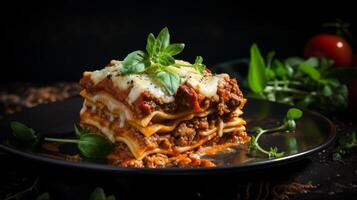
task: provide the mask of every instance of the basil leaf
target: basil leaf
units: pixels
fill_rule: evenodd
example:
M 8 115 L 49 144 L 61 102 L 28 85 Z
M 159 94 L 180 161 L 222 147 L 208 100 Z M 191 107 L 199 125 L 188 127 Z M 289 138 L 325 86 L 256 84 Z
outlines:
M 139 73 L 144 71 L 147 66 L 147 60 L 146 62 L 147 56 L 148 55 L 144 52 L 139 50 L 137 51 L 135 51 L 127 55 L 128 56 L 124 59 L 122 65 L 123 63 L 122 74 L 125 75 L 135 73 Z
M 174 43 L 176 44 L 171 44 L 166 48 L 165 48 L 164 52 L 169 55 L 172 56 L 179 54 L 184 49 L 185 45 L 186 44 L 180 43 Z
M 274 59 L 273 64 L 275 73 L 278 77 L 285 78 L 288 74 L 288 72 L 286 68 L 278 59 Z
M 10 125 L 13 132 L 13 134 L 16 138 L 20 140 L 29 142 L 30 141 L 34 141 L 38 139 L 38 135 L 36 135 L 35 131 L 31 128 L 30 128 L 23 124 L 19 122 L 14 121 L 13 123 L 12 121 Z
M 89 200 L 106 200 L 106 196 L 104 190 L 102 188 L 98 187 L 90 194 Z
M 202 74 L 204 73 L 205 69 L 205 65 L 203 63 L 203 58 L 201 56 L 197 56 L 193 65 L 192 66 L 195 70 Z
M 305 61 L 301 58 L 299 57 L 291 57 L 286 59 L 285 58 L 284 64 L 285 62 L 285 65 L 295 66 L 299 65 Z
M 42 194 L 35 199 L 37 200 L 50 200 L 50 196 L 48 192 L 46 192 Z
M 298 119 L 302 117 L 303 113 L 300 109 L 294 108 L 290 108 L 292 109 L 289 109 L 286 115 L 286 118 L 289 120 L 293 120 Z
M 255 93 L 262 93 L 266 85 L 266 80 L 265 69 L 266 67 L 264 61 L 258 48 L 256 44 L 253 44 L 250 51 L 251 55 L 250 60 L 248 75 L 248 84 L 251 90 Z
M 333 93 L 331 87 L 329 85 L 325 85 L 323 88 L 322 93 L 322 95 L 328 97 L 332 95 Z
M 175 62 L 174 58 L 171 56 L 167 54 L 162 53 L 162 54 L 159 55 L 157 59 L 157 62 L 160 64 L 164 66 L 168 66 L 174 64 Z
M 276 76 L 274 70 L 273 70 L 270 68 L 266 68 L 265 70 L 266 74 L 265 72 L 267 80 L 270 80 L 275 78 Z
M 112 150 L 112 145 L 103 137 L 99 135 L 95 134 L 83 134 L 79 139 L 78 143 L 78 147 L 80 151 L 85 157 L 90 158 L 96 159 L 97 158 L 105 158 Z
M 155 46 L 155 51 L 156 53 L 164 51 L 164 49 L 168 47 L 170 42 L 170 37 L 169 32 L 167 27 L 166 27 L 162 29 L 158 35 L 156 39 Z
M 314 67 L 318 67 L 319 63 L 319 62 L 318 58 L 314 57 L 311 57 L 309 58 L 303 62 L 304 64 Z
M 116 200 L 115 196 L 113 195 L 111 195 L 107 197 L 106 200 Z
M 315 68 L 310 65 L 303 63 L 299 65 L 298 70 L 303 73 L 309 75 L 312 79 L 316 81 L 320 80 L 321 76 L 320 72 Z
M 158 82 L 163 86 L 164 86 L 167 91 L 170 95 L 173 95 L 177 90 L 179 86 L 181 81 L 180 77 L 176 74 L 171 72 L 166 69 L 161 69 L 163 70 L 158 70 L 152 74 L 151 75 L 152 78 Z
M 146 47 L 146 50 L 149 55 L 152 56 L 154 55 L 154 51 L 156 43 L 156 41 L 155 37 L 151 32 L 148 36 Z

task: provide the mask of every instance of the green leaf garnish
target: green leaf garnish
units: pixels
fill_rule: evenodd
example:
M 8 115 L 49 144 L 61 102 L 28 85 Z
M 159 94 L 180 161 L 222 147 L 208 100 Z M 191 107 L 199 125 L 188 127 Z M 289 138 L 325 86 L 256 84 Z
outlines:
M 289 120 L 294 120 L 299 119 L 303 116 L 303 112 L 299 109 L 295 108 L 290 108 L 292 109 L 289 109 L 286 115 L 286 118 Z
M 98 187 L 98 188 L 95 189 L 90 195 L 89 200 L 106 200 L 106 196 L 103 189 Z
M 50 200 L 50 194 L 47 192 L 46 192 L 42 194 L 37 197 L 36 200 Z
M 206 67 L 203 63 L 203 58 L 201 56 L 197 56 L 193 65 L 192 66 L 194 69 L 202 74 L 204 73 Z
M 346 108 L 348 104 L 348 93 L 346 84 L 351 80 L 357 77 L 357 69 L 347 68 L 343 68 L 339 69 L 331 67 L 333 62 L 329 59 L 312 57 L 305 60 L 298 57 L 291 57 L 282 62 L 271 52 L 267 55 L 266 63 L 261 55 L 257 46 L 254 43 L 251 48 L 251 59 L 248 71 L 248 85 L 254 97 L 304 107 L 313 107 L 325 112 L 338 111 Z
M 352 133 L 346 135 L 342 137 L 338 140 L 338 145 L 334 150 L 333 156 L 333 160 L 341 160 L 343 156 L 349 153 L 353 148 L 357 148 L 357 141 L 356 132 L 352 132 Z
M 19 122 L 13 121 L 15 122 L 11 122 L 10 126 L 16 139 L 29 142 L 33 142 L 37 140 L 38 140 L 38 136 L 34 130 Z
M 317 69 L 310 65 L 303 63 L 301 64 L 300 64 L 298 69 L 303 73 L 307 74 L 308 75 L 314 80 L 320 80 L 321 75 L 319 71 Z
M 92 133 L 88 130 L 74 125 L 75 132 L 77 139 L 52 138 L 48 137 L 43 137 L 44 141 L 54 142 L 71 143 L 77 144 L 77 146 L 81 154 L 86 157 L 95 159 L 100 158 L 105 158 L 112 150 L 112 145 L 103 137 L 97 134 Z M 14 135 L 16 139 L 26 142 L 33 145 L 38 145 L 39 141 L 40 141 L 40 137 L 34 130 L 19 122 L 11 122 L 11 126 Z
M 183 43 L 174 43 L 176 44 L 171 44 L 163 51 L 167 54 L 171 56 L 177 55 L 178 54 L 182 52 L 185 46 Z
M 168 30 L 165 26 L 160 32 L 156 38 L 154 34 L 151 33 L 148 35 L 146 47 L 146 52 L 140 50 L 129 53 L 123 61 L 123 68 L 120 74 L 124 75 L 142 73 L 148 74 L 151 78 L 162 85 L 170 95 L 174 94 L 180 84 L 179 76 L 167 68 L 169 66 L 180 67 L 181 65 L 176 64 L 173 56 L 174 56 L 182 52 L 185 46 L 183 43 L 176 43 L 170 44 L 170 35 Z M 191 67 L 200 73 L 203 74 L 205 70 L 205 65 L 201 62 L 203 62 L 202 56 L 197 56 L 194 64 L 182 65 L 186 67 Z
M 94 159 L 101 158 L 105 158 L 112 150 L 112 145 L 103 137 L 97 134 L 85 134 L 80 137 L 78 143 L 78 149 L 80 150 L 81 154 L 88 158 L 92 158 Z
M 99 187 L 97 187 L 90 195 L 89 200 L 114 200 L 116 199 L 115 196 L 111 195 L 107 197 L 106 196 L 106 195 L 103 189 Z
M 303 113 L 300 109 L 295 108 L 291 108 L 287 112 L 282 125 L 272 128 L 268 129 L 264 129 L 260 127 L 255 127 L 249 130 L 249 132 L 257 133 L 257 136 L 252 136 L 250 141 L 249 148 L 250 153 L 256 152 L 260 152 L 267 155 L 270 158 L 278 158 L 283 156 L 285 152 L 279 152 L 277 147 L 272 147 L 268 150 L 265 149 L 260 146 L 258 142 L 259 139 L 263 134 L 268 133 L 286 131 L 294 131 L 296 128 L 296 124 L 295 120 L 299 119 L 302 117 Z
M 123 61 L 123 66 L 122 73 L 123 75 L 135 73 L 139 73 L 143 72 L 148 65 L 147 55 L 145 52 L 141 51 L 137 50 L 139 51 L 135 51 L 127 55 L 127 56 Z
M 262 93 L 266 85 L 265 64 L 264 59 L 263 59 L 259 50 L 256 44 L 253 44 L 250 51 L 251 53 L 249 68 L 248 75 L 248 84 L 251 90 L 256 93 Z
M 176 74 L 166 69 L 162 69 L 164 70 L 158 70 L 155 72 L 151 74 L 151 77 L 165 87 L 168 92 L 170 95 L 174 94 L 177 89 L 180 85 L 180 81 L 181 81 L 180 77 Z

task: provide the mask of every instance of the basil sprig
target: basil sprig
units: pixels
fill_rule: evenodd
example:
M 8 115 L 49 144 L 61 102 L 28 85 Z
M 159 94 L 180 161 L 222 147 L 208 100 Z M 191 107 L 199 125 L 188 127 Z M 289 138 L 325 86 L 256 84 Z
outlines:
M 348 93 L 346 83 L 357 76 L 357 68 L 332 68 L 333 61 L 323 58 L 318 58 L 312 57 L 306 60 L 296 57 L 290 57 L 283 61 L 276 58 L 274 52 L 268 53 L 267 58 L 263 58 L 256 44 L 253 44 L 251 48 L 250 61 L 248 73 L 248 85 L 251 91 L 251 96 L 259 98 L 293 105 L 297 105 L 301 107 L 312 107 L 327 112 L 342 110 L 347 107 Z
M 114 200 L 116 199 L 114 195 L 107 196 L 104 191 L 103 188 L 99 187 L 97 187 L 90 195 L 89 200 Z
M 249 147 L 249 151 L 252 153 L 256 152 L 260 152 L 264 154 L 268 155 L 269 158 L 278 158 L 283 156 L 285 152 L 278 152 L 278 151 L 277 147 L 272 147 L 271 146 L 269 150 L 264 149 L 259 145 L 258 141 L 261 136 L 266 133 L 278 132 L 285 131 L 290 132 L 295 130 L 296 128 L 296 124 L 295 120 L 299 119 L 302 117 L 303 113 L 300 109 L 295 108 L 291 108 L 287 112 L 282 124 L 279 126 L 272 128 L 268 129 L 264 129 L 260 127 L 255 127 L 250 130 L 250 132 L 257 133 L 257 136 L 252 136 Z
M 78 149 L 83 156 L 94 159 L 105 158 L 112 150 L 112 145 L 103 137 L 97 134 L 92 133 L 88 130 L 80 128 L 75 125 L 75 132 L 77 137 L 78 138 L 74 139 L 52 138 L 46 137 L 41 138 L 34 130 L 19 122 L 11 122 L 11 128 L 16 139 L 23 141 L 30 144 L 37 144 L 40 140 L 46 141 L 68 143 L 73 143 L 77 144 Z
M 155 81 L 164 87 L 169 94 L 172 95 L 175 93 L 181 82 L 180 76 L 168 68 L 168 66 L 179 67 L 183 66 L 187 67 L 191 67 L 200 73 L 203 74 L 205 70 L 205 66 L 203 63 L 203 59 L 201 56 L 197 56 L 194 64 L 181 65 L 175 64 L 174 56 L 182 52 L 186 44 L 180 43 L 176 43 L 170 44 L 170 36 L 167 26 L 160 31 L 160 32 L 156 38 L 151 32 L 148 36 L 146 47 L 146 51 L 138 50 L 128 54 L 123 61 L 123 67 L 121 73 L 123 75 L 142 73 L 146 73 Z

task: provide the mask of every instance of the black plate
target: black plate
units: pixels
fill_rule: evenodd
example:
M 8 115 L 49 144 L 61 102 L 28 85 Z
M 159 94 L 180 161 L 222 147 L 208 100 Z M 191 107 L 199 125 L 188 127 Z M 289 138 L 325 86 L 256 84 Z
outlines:
M 78 117 L 82 102 L 82 98 L 74 98 L 61 102 L 44 105 L 29 109 L 2 120 L 0 124 L 1 135 L 0 136 L 0 148 L 10 153 L 33 160 L 40 161 L 61 166 L 84 169 L 88 169 L 126 174 L 158 174 L 162 175 L 175 174 L 207 174 L 231 172 L 238 172 L 260 168 L 270 167 L 287 163 L 305 158 L 326 148 L 333 140 L 335 136 L 335 126 L 325 117 L 315 112 L 304 110 L 304 117 L 297 122 L 297 130 L 293 133 L 277 133 L 261 137 L 260 144 L 264 147 L 276 146 L 281 151 L 285 151 L 285 157 L 274 159 L 269 159 L 265 157 L 252 157 L 247 154 L 247 145 L 242 145 L 235 147 L 236 151 L 222 152 L 210 157 L 215 160 L 217 167 L 209 168 L 161 168 L 157 169 L 141 168 L 125 168 L 108 165 L 103 161 L 83 160 L 79 162 L 64 159 L 66 154 L 73 154 L 77 153 L 75 147 L 71 145 L 62 145 L 59 152 L 40 149 L 35 150 L 23 147 L 8 139 L 11 135 L 9 123 L 14 120 L 22 122 L 35 129 L 38 133 L 50 136 L 70 137 L 74 135 L 73 130 L 73 124 L 78 122 Z M 247 128 L 256 126 L 267 127 L 274 126 L 281 121 L 290 106 L 271 102 L 253 99 L 249 99 L 244 110 L 244 117 L 248 123 Z

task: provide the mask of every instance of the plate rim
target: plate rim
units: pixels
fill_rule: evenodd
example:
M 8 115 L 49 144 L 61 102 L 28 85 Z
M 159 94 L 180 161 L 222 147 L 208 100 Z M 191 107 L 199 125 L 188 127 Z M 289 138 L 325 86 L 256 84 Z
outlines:
M 293 162 L 304 159 L 329 147 L 334 141 L 336 137 L 336 126 L 333 122 L 323 115 L 315 111 L 301 108 L 305 114 L 306 112 L 325 121 L 329 129 L 329 135 L 324 142 L 319 145 L 305 151 L 279 158 L 270 159 L 237 165 L 221 166 L 216 167 L 182 168 L 176 168 L 172 167 L 164 168 L 145 168 L 123 167 L 115 166 L 108 164 L 104 164 L 84 162 L 79 162 L 64 160 L 53 159 L 53 158 L 37 155 L 33 153 L 20 150 L 1 143 L 0 144 L 0 149 L 4 151 L 19 157 L 47 164 L 56 165 L 63 167 L 74 168 L 84 170 L 89 170 L 106 172 L 124 174 L 135 174 L 158 175 L 181 175 L 204 174 L 235 172 L 247 171 L 257 169 L 269 168 Z M 256 101 L 268 102 L 270 104 L 279 104 L 284 106 L 291 107 L 290 105 L 253 98 L 247 98 Z M 38 109 L 38 107 L 49 105 L 50 104 L 45 104 L 24 110 Z M 63 101 L 79 99 L 77 96 Z M 51 104 L 62 103 L 61 102 L 49 103 Z M 4 117 L 5 119 L 10 116 L 14 116 L 17 114 Z

